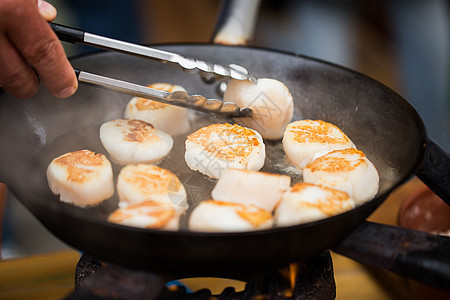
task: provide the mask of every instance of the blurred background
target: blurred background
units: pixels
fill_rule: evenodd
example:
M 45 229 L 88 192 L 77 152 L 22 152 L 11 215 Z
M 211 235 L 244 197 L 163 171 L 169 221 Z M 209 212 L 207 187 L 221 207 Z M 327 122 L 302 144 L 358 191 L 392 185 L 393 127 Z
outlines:
M 282 0 L 262 0 L 253 40 L 250 45 L 292 52 L 318 58 L 350 68 L 372 77 L 400 94 L 419 112 L 431 137 L 446 150 L 450 150 L 450 99 L 449 95 L 450 43 L 449 0 L 398 0 L 394 1 L 358 0 L 327 1 L 323 0 L 300 1 Z M 49 0 L 59 10 L 55 22 L 82 29 L 88 32 L 135 43 L 146 44 L 175 43 L 206 43 L 210 42 L 220 4 L 220 0 L 192 0 L 188 1 L 174 0 L 157 1 L 135 0 L 124 1 L 118 0 Z M 67 247 L 44 229 L 12 195 L 8 195 L 3 226 L 2 249 L 1 254 L 3 259 L 62 249 Z M 69 57 L 98 50 L 94 48 L 63 43 Z

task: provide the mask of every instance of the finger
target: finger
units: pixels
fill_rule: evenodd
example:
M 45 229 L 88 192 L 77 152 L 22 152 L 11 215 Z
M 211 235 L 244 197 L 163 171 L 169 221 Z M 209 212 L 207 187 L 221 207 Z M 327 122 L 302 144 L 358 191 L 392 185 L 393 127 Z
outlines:
M 18 49 L 25 61 L 35 69 L 43 83 L 52 94 L 58 97 L 64 98 L 73 94 L 77 90 L 78 83 L 73 70 L 66 56 L 63 48 L 57 37 L 53 32 L 48 24 L 39 13 L 37 5 L 22 5 L 21 9 L 15 9 L 16 15 L 14 20 L 5 20 L 7 36 L 17 50 Z
M 37 91 L 39 87 L 39 82 L 32 68 L 27 64 L 5 36 L 0 36 L 0 64 L 3 68 L 0 68 L 0 84 L 4 89 L 7 92 L 17 98 L 28 98 L 34 95 Z
M 38 3 L 39 11 L 42 17 L 47 21 L 52 21 L 56 18 L 57 12 L 56 8 L 52 5 L 46 1 L 42 0 L 38 0 Z

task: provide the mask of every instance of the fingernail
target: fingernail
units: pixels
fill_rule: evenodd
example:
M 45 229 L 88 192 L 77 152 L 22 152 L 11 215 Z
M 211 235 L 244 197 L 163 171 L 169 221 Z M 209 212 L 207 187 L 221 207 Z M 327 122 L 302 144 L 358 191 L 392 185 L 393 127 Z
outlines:
M 46 1 L 40 0 L 38 0 L 38 3 L 39 11 L 42 17 L 44 17 L 47 21 L 51 21 L 56 18 L 57 12 L 57 11 L 55 7 Z
M 57 97 L 62 98 L 66 98 L 71 96 L 76 92 L 77 88 L 73 86 L 66 88 L 57 93 Z

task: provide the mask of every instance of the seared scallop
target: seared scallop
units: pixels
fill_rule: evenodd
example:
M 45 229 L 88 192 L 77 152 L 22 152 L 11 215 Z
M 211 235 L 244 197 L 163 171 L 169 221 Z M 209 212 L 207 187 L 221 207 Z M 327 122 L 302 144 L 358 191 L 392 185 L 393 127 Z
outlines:
M 192 212 L 188 221 L 189 229 L 193 231 L 216 232 L 225 232 L 248 231 L 272 228 L 273 220 L 272 214 L 256 206 L 239 204 L 212 200 L 206 200 L 199 203 L 199 204 Z
M 152 125 L 146 122 L 139 120 L 121 119 L 117 119 L 103 123 L 100 128 L 100 140 L 114 162 L 123 165 L 141 163 L 158 163 L 169 153 L 173 145 L 173 140 L 171 136 L 157 129 Z
M 186 146 L 185 159 L 188 166 L 193 170 L 198 171 L 212 178 L 220 178 L 226 169 L 231 168 L 253 170 L 257 171 L 264 165 L 265 155 L 265 146 L 262 138 L 260 134 L 254 130 L 237 125 L 226 124 L 214 124 L 201 128 L 188 136 L 184 146 Z
M 351 148 L 346 149 L 336 150 L 328 153 L 316 159 L 305 168 L 303 172 L 304 181 L 344 191 L 348 193 L 354 200 L 356 204 L 360 204 L 373 198 L 376 194 L 379 188 L 379 175 L 376 168 L 365 155 L 362 151 Z
M 83 207 L 96 205 L 109 198 L 114 194 L 113 174 L 111 164 L 105 155 L 87 150 L 70 152 L 60 156 L 52 160 L 47 169 L 47 176 L 49 187 L 54 194 L 59 195 L 62 202 L 72 203 L 77 206 Z
M 108 221 L 114 223 L 135 227 L 152 229 L 175 230 L 179 230 L 179 219 L 180 215 L 173 204 L 168 202 L 162 202 L 149 200 L 141 203 L 128 205 L 129 206 L 120 207 L 116 210 L 108 217 Z
M 293 114 L 293 98 L 288 89 L 283 83 L 275 79 L 261 78 L 256 84 L 249 81 L 237 80 L 231 80 L 228 84 L 224 96 L 224 101 L 236 103 L 238 106 L 251 108 L 253 112 L 251 118 L 240 118 L 236 121 L 242 125 L 253 129 L 259 132 L 264 139 L 276 140 L 282 137 L 287 124 L 291 121 Z
M 220 178 L 212 191 L 212 198 L 215 200 L 219 200 L 227 202 L 238 203 L 246 205 L 254 205 L 264 209 L 270 212 L 272 212 L 282 197 L 283 193 L 287 191 L 290 187 L 291 178 L 289 176 L 256 171 L 243 170 L 230 168 L 226 170 L 221 178 Z
M 341 131 L 338 127 L 330 123 L 320 120 L 301 120 L 290 123 L 286 129 L 283 138 L 283 147 L 289 161 L 299 169 L 302 170 L 312 161 L 319 156 L 336 149 L 355 148 L 355 146 L 345 133 Z
M 285 193 L 275 212 L 275 222 L 277 226 L 287 226 L 296 225 L 319 220 L 339 214 L 354 208 L 355 204 L 352 198 L 345 192 L 308 183 L 298 183 L 293 186 L 289 192 Z
M 136 204 L 150 200 L 171 203 L 176 207 L 179 212 L 185 212 L 188 207 L 187 197 L 185 189 L 183 185 L 175 174 L 163 168 L 157 166 L 146 164 L 140 164 L 136 165 L 128 165 L 121 169 L 118 176 L 117 185 L 117 190 L 119 198 L 119 206 L 123 207 L 132 204 Z
M 126 106 L 124 117 L 130 119 L 137 119 L 145 121 L 154 125 L 158 129 L 170 135 L 174 136 L 186 133 L 190 128 L 190 124 L 188 112 L 188 109 L 151 100 L 139 97 L 133 97 Z M 170 83 L 156 83 L 148 85 L 148 87 L 159 90 L 170 92 L 180 91 L 187 92 L 182 86 L 169 84 Z

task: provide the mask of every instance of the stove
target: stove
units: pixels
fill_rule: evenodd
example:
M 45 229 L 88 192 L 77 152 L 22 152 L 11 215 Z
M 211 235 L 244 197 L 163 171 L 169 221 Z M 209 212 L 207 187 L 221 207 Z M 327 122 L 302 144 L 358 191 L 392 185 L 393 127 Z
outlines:
M 332 260 L 329 250 L 304 261 L 292 263 L 282 268 L 263 271 L 238 272 L 234 274 L 227 274 L 226 278 L 243 282 L 244 289 L 236 289 L 236 285 L 225 286 L 220 292 L 214 293 L 209 286 L 191 291 L 188 286 L 181 284 L 187 278 L 198 281 L 203 282 L 201 278 L 191 278 L 188 271 L 176 274 L 167 274 L 147 272 L 127 268 L 114 264 L 108 263 L 87 254 L 83 254 L 76 267 L 75 284 L 75 292 L 66 299 L 139 299 L 172 300 L 183 299 L 194 300 L 207 299 L 230 300 L 251 299 L 266 300 L 277 299 L 336 299 L 336 288 Z M 201 277 L 208 278 L 208 273 Z M 214 279 L 219 281 L 223 279 Z

